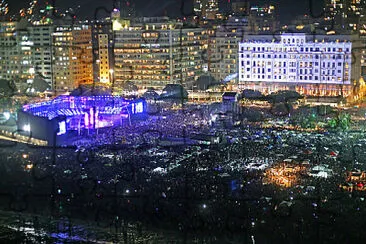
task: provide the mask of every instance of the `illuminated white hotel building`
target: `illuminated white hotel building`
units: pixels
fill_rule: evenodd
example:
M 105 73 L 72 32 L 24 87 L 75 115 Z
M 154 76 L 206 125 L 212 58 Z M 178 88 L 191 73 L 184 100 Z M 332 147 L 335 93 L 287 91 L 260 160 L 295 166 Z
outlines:
M 354 54 L 352 54 L 352 36 L 348 35 L 307 35 L 303 33 L 288 33 L 280 35 L 247 35 L 243 41 L 239 45 L 239 89 L 254 89 L 266 93 L 270 93 L 277 90 L 295 90 L 304 95 L 323 96 L 346 96 L 351 92 L 353 81 L 359 79 L 360 73 L 360 67 Z

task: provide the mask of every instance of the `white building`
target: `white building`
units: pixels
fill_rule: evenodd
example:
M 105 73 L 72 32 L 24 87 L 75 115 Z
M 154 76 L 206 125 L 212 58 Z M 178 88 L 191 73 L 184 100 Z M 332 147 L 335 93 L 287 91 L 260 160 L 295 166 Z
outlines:
M 52 34 L 54 31 L 54 26 L 50 25 L 34 25 L 27 28 L 29 33 L 30 39 L 33 43 L 32 52 L 32 58 L 34 66 L 35 74 L 41 77 L 52 87 L 52 52 L 53 54 L 52 45 Z
M 270 35 L 258 35 L 246 36 L 243 42 L 239 44 L 239 89 L 256 89 L 266 93 L 283 89 L 294 89 L 302 94 L 310 95 L 331 96 L 341 95 L 345 96 L 350 93 L 353 80 L 358 80 L 360 71 L 357 67 L 356 62 L 352 62 L 352 40 L 350 35 L 336 36 L 319 35 L 315 36 L 302 33 L 287 33 L 278 36 Z M 352 67 L 352 63 L 355 63 L 354 67 Z

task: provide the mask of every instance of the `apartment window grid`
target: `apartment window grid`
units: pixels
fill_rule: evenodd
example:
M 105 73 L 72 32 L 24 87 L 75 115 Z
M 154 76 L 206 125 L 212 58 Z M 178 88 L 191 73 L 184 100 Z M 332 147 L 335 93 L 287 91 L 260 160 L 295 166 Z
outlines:
M 350 52 L 352 45 L 350 42 L 306 42 L 305 36 L 300 37 L 282 38 L 282 42 L 275 43 L 271 42 L 255 41 L 239 43 L 239 81 L 250 82 L 289 82 L 312 83 L 321 83 L 350 84 L 351 53 Z M 260 67 L 264 69 L 257 69 Z

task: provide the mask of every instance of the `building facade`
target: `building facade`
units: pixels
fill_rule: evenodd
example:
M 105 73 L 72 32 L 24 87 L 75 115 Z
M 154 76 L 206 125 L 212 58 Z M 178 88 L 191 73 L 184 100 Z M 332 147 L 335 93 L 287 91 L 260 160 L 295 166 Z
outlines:
M 13 81 L 17 84 L 32 83 L 34 76 L 34 67 L 32 57 L 32 50 L 33 42 L 30 40 L 30 36 L 26 29 L 23 23 L 17 22 L 0 22 L 0 79 L 4 79 L 6 80 Z
M 275 7 L 272 5 L 254 6 L 250 6 L 249 2 L 235 1 L 231 2 L 233 15 L 226 20 L 224 24 L 218 26 L 214 30 L 214 34 L 210 36 L 208 50 L 208 66 L 210 74 L 217 80 L 224 83 L 231 81 L 237 84 L 238 78 L 238 51 L 239 43 L 248 35 L 252 35 L 262 33 L 274 33 L 278 27 L 278 22 L 275 15 Z
M 109 59 L 110 61 L 109 54 L 109 50 L 108 45 L 109 47 L 109 41 L 108 34 L 98 34 L 98 51 L 99 57 L 98 61 L 99 65 L 99 76 L 100 82 L 105 83 L 110 83 L 111 81 L 110 76 L 111 78 Z
M 53 52 L 52 43 L 52 35 L 54 31 L 54 25 L 32 25 L 27 28 L 30 36 L 30 40 L 33 42 L 32 51 L 32 58 L 34 67 L 35 75 L 40 77 L 48 83 L 52 87 L 53 80 L 52 73 L 52 61 L 53 57 L 52 56 Z
M 93 84 L 93 57 L 92 53 L 91 30 L 90 26 L 86 25 L 74 26 L 60 26 L 56 27 L 55 31 L 52 35 L 53 41 L 53 49 L 54 49 L 52 70 L 53 74 L 53 89 L 57 92 L 70 91 L 83 84 Z
M 94 21 L 92 24 L 92 32 L 93 54 L 93 68 L 94 74 L 93 74 L 95 82 L 100 82 L 109 85 L 111 81 L 111 75 L 110 71 L 112 70 L 113 66 L 113 44 L 114 46 L 113 40 L 112 21 L 108 20 L 102 21 Z
M 316 37 L 302 33 L 292 33 L 275 36 L 271 35 L 257 35 L 247 36 L 245 40 L 239 44 L 239 89 L 245 89 L 247 88 L 259 90 L 266 93 L 282 89 L 290 89 L 295 90 L 302 94 L 308 95 L 325 96 L 346 96 L 350 94 L 354 80 L 358 80 L 360 76 L 360 67 L 359 62 L 352 52 L 353 44 L 352 46 L 353 37 L 348 35 L 329 36 L 325 35 Z
M 228 19 L 225 25 L 220 26 L 216 29 L 215 34 L 209 37 L 208 56 L 208 66 L 210 74 L 218 81 L 222 81 L 227 82 L 232 80 L 237 81 L 235 74 L 239 73 L 238 72 L 238 51 L 239 44 L 244 38 L 244 37 L 250 33 L 255 33 L 256 28 L 252 24 L 250 17 L 239 16 L 235 16 Z
M 129 25 L 120 28 L 114 31 L 115 42 L 114 45 L 114 54 L 115 60 L 113 76 L 114 82 L 117 89 L 122 88 L 125 83 L 129 81 L 133 82 L 140 89 L 146 89 L 150 87 L 160 90 L 168 84 L 181 84 L 187 88 L 191 87 L 194 81 L 201 75 L 203 62 L 202 53 L 207 47 L 207 37 L 206 30 L 199 28 L 185 28 L 182 23 L 168 20 L 170 19 L 162 17 L 160 18 L 145 18 L 137 19 Z

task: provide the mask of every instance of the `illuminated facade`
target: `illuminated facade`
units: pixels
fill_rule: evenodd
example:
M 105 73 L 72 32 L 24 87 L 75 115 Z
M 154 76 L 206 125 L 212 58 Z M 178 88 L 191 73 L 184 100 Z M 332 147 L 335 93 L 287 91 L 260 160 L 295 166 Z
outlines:
M 30 40 L 33 42 L 32 53 L 32 58 L 34 66 L 35 75 L 39 76 L 43 79 L 52 87 L 52 55 L 53 51 L 52 46 L 52 34 L 54 30 L 54 26 L 50 25 L 36 25 L 28 27 L 28 32 L 30 36 Z
M 91 31 L 89 26 L 85 25 L 75 25 L 71 27 L 67 25 L 32 25 L 23 20 L 19 22 L 0 22 L 0 45 L 4 46 L 0 51 L 0 79 L 4 79 L 11 80 L 20 85 L 17 87 L 21 90 L 31 84 L 36 77 L 41 79 L 48 83 L 51 89 L 61 92 L 63 91 L 72 90 L 80 84 L 89 84 L 93 82 L 92 71 L 93 73 L 93 62 L 91 36 Z
M 316 40 L 311 36 L 301 33 L 296 33 L 279 35 L 275 39 L 273 35 L 259 35 L 247 36 L 245 40 L 239 44 L 239 87 L 242 89 L 248 88 L 260 90 L 266 93 L 282 89 L 295 89 L 302 94 L 310 95 L 331 96 L 341 95 L 346 96 L 350 93 L 353 81 L 358 79 L 360 75 L 360 65 L 352 63 L 352 36 L 317 36 Z
M 113 39 L 112 22 L 109 20 L 102 21 L 94 21 L 92 24 L 92 36 L 93 50 L 94 60 L 93 65 L 94 81 L 104 83 L 108 86 L 111 82 L 111 75 L 110 71 L 113 67 Z
M 100 82 L 105 83 L 110 83 L 110 75 L 109 56 L 109 49 L 108 47 L 109 39 L 107 34 L 99 34 L 98 37 L 99 43 L 98 41 L 99 61 L 99 72 Z
M 232 17 L 227 20 L 226 26 L 219 26 L 216 31 L 215 35 L 210 36 L 210 40 L 208 50 L 209 57 L 208 60 L 208 66 L 210 73 L 215 79 L 219 81 L 223 81 L 232 75 L 237 74 L 238 72 L 238 44 L 243 40 L 244 36 L 250 33 L 254 33 L 255 29 L 254 26 L 251 26 L 250 18 L 242 17 Z
M 207 46 L 207 35 L 205 30 L 200 28 L 183 28 L 182 23 L 170 21 L 168 18 L 142 18 L 131 24 L 130 26 L 114 30 L 115 34 L 114 55 L 115 59 L 114 72 L 115 86 L 118 88 L 122 87 L 125 82 L 131 81 L 137 85 L 139 89 L 146 89 L 150 87 L 161 89 L 168 84 L 182 84 L 186 87 L 190 87 L 197 78 L 201 75 L 203 61 L 202 56 L 202 52 Z
M 249 2 L 232 2 L 232 11 L 234 16 L 227 19 L 224 25 L 217 26 L 214 35 L 210 36 L 208 51 L 209 56 L 208 61 L 208 65 L 210 73 L 216 80 L 226 82 L 233 81 L 237 82 L 238 80 L 237 76 L 238 72 L 238 44 L 243 40 L 246 35 L 251 35 L 261 33 L 273 33 L 279 27 L 275 17 L 275 8 L 273 5 L 255 6 L 250 7 Z
M 30 39 L 29 34 L 21 23 L 17 22 L 0 22 L 0 44 L 2 48 L 0 50 L 0 79 L 4 79 L 14 81 L 17 83 L 27 81 L 25 82 L 32 83 L 34 76 L 34 67 L 32 63 L 32 49 L 33 43 Z
M 52 35 L 54 52 L 53 57 L 53 65 L 52 69 L 53 75 L 53 87 L 55 91 L 59 92 L 73 90 L 81 84 L 91 84 L 93 81 L 93 58 L 92 54 L 91 31 L 90 26 L 83 25 L 81 26 L 60 26 L 56 27 L 55 31 Z
M 218 0 L 195 0 L 194 3 L 194 10 L 195 14 L 199 16 L 204 19 L 215 19 L 219 9 L 218 4 Z

